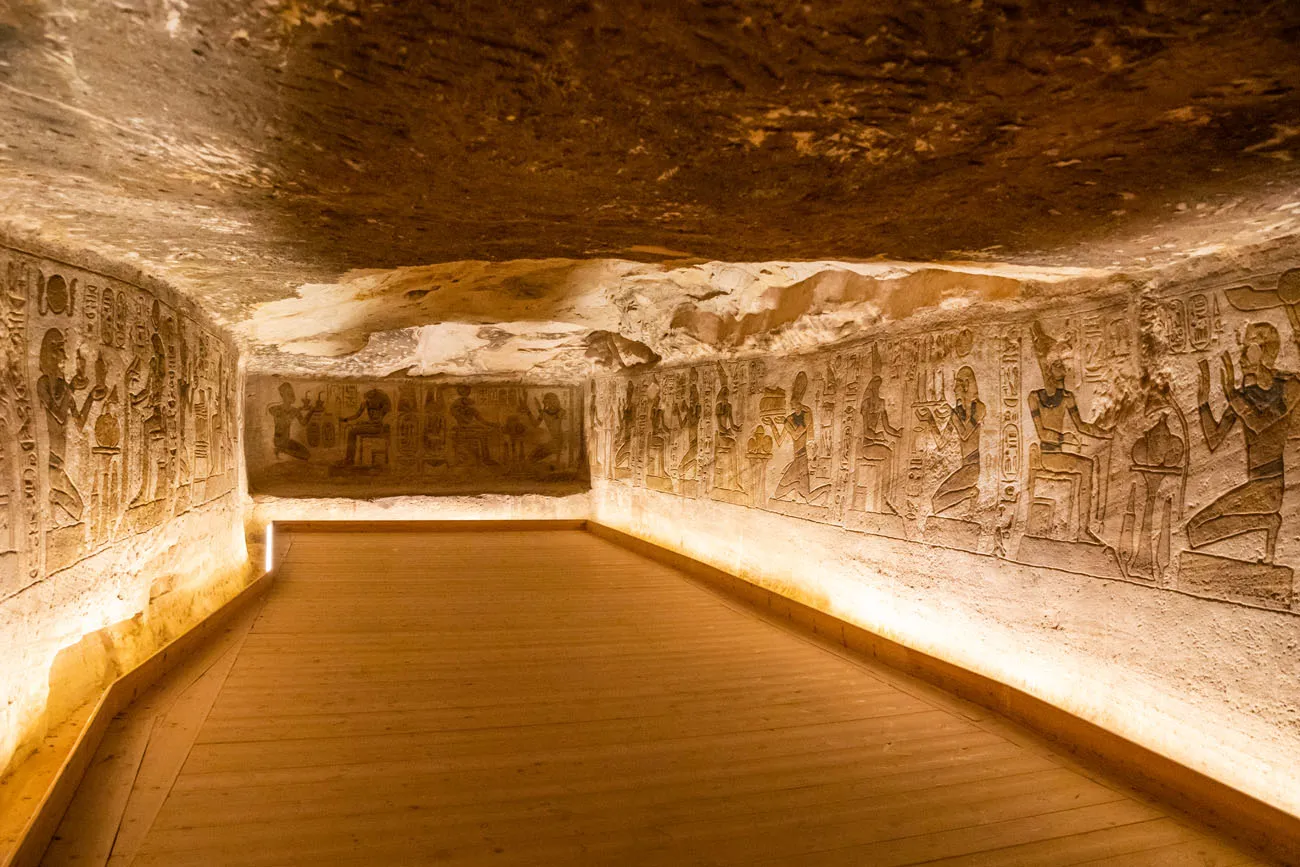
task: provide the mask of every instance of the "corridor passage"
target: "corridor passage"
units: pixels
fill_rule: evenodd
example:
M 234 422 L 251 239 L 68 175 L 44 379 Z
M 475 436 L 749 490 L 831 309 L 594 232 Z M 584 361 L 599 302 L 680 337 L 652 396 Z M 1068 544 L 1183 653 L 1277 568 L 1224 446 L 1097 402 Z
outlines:
M 45 859 L 45 865 L 284 867 L 288 865 L 558 864 L 1037 865 L 1237 865 L 1258 863 L 1183 818 L 1077 766 L 1002 719 L 768 620 L 675 571 L 580 530 L 445 532 L 296 532 L 274 586 L 254 611 L 116 719 Z

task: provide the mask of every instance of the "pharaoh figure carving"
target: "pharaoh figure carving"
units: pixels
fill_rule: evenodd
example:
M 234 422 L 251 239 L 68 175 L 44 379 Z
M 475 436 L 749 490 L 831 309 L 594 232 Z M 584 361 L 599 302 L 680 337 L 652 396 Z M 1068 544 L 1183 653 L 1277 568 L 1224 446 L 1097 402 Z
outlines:
M 1210 405 L 1210 373 L 1208 361 L 1199 362 L 1198 409 L 1203 436 L 1211 452 L 1217 451 L 1239 421 L 1245 442 L 1247 482 L 1227 491 L 1187 520 L 1186 530 L 1190 547 L 1198 549 L 1229 538 L 1256 531 L 1265 532 L 1265 558 L 1272 562 L 1281 521 L 1281 510 L 1284 488 L 1284 451 L 1295 408 L 1300 400 L 1300 381 L 1292 374 L 1279 371 L 1274 367 L 1280 348 L 1280 335 L 1272 323 L 1258 322 L 1247 325 L 1241 341 L 1240 359 L 1242 374 L 1239 386 L 1231 355 L 1225 351 L 1221 357 L 1221 385 L 1227 406 L 1217 420 Z M 1294 324 L 1296 315 L 1294 305 L 1287 305 Z
M 941 482 L 931 498 L 932 514 L 942 515 L 965 503 L 972 503 L 978 498 L 981 462 L 980 441 L 981 430 L 987 408 L 979 398 L 977 381 L 971 366 L 963 366 L 955 375 L 954 392 L 955 405 L 948 407 L 947 418 L 941 428 L 937 414 L 924 407 L 917 411 L 923 420 L 928 421 L 938 437 L 955 436 L 959 445 L 961 460 L 960 466 Z
M 826 498 L 831 485 L 823 485 L 813 490 L 808 450 L 810 437 L 814 429 L 812 409 L 802 402 L 808 387 L 808 375 L 800 370 L 793 383 L 788 411 L 779 425 L 774 426 L 774 438 L 779 445 L 786 436 L 791 439 L 794 454 L 784 470 L 773 495 L 773 499 L 818 505 Z
M 70 420 L 80 429 L 84 426 L 93 404 L 105 398 L 108 392 L 105 383 L 107 368 L 101 357 L 96 361 L 96 383 L 78 408 L 75 393 L 85 390 L 89 384 L 85 371 L 85 358 L 78 354 L 77 369 L 70 383 L 64 376 L 67 354 L 64 334 L 58 329 L 50 328 L 44 335 L 40 351 L 40 377 L 37 383 L 37 395 L 44 410 L 47 423 L 49 500 L 56 526 L 65 526 L 82 521 L 84 506 L 80 492 L 66 473 L 67 427 Z
M 1029 483 L 1031 510 L 1044 506 L 1054 511 L 1056 503 L 1038 498 L 1036 487 L 1042 480 L 1054 478 L 1066 481 L 1070 487 L 1068 513 L 1072 515 L 1068 528 L 1069 540 L 1103 544 L 1091 530 L 1090 519 L 1097 490 L 1095 457 L 1085 453 L 1080 435 L 1095 440 L 1108 440 L 1112 437 L 1109 428 L 1097 422 L 1084 419 L 1073 391 L 1066 387 L 1067 366 L 1061 352 L 1060 342 L 1048 335 L 1038 322 L 1031 324 L 1031 335 L 1044 386 L 1028 393 L 1028 404 L 1039 442 L 1031 446 Z M 1031 530 L 1042 530 L 1042 523 L 1051 524 L 1052 520 L 1040 521 L 1031 511 Z
M 303 419 L 301 408 L 295 406 L 295 392 L 291 383 L 284 382 L 277 388 L 282 402 L 266 407 L 273 420 L 273 443 L 274 455 L 278 458 L 283 454 L 303 462 L 309 459 L 310 453 L 306 446 L 292 438 L 292 427 L 295 422 L 302 423 Z

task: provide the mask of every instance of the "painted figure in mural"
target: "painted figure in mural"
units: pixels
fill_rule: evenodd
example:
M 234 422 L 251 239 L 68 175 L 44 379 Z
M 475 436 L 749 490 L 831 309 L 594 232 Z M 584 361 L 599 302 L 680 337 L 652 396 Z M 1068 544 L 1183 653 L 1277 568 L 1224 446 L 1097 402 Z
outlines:
M 986 407 L 979 398 L 978 386 L 973 369 L 964 365 L 956 374 L 954 384 L 955 404 L 951 407 L 945 425 L 941 428 L 937 416 L 926 407 L 920 410 L 923 420 L 928 420 L 938 436 L 955 435 L 961 452 L 961 465 L 941 482 L 932 497 L 932 513 L 939 516 L 963 503 L 978 498 L 981 463 L 980 440 L 981 426 L 986 414 Z
M 341 418 L 340 422 L 349 425 L 347 432 L 345 457 L 342 466 L 355 466 L 359 441 L 364 437 L 387 438 L 389 431 L 383 420 L 392 412 L 392 402 L 388 394 L 379 389 L 371 388 L 363 394 L 361 403 L 353 414 L 345 418 Z M 365 420 L 359 421 L 364 414 Z
M 85 505 L 76 487 L 66 473 L 67 424 L 71 419 L 79 429 L 84 426 L 93 405 L 108 395 L 105 383 L 107 369 L 102 357 L 96 360 L 96 382 L 79 408 L 76 402 L 76 393 L 88 387 L 84 358 L 78 356 L 77 369 L 70 383 L 64 376 L 67 354 L 64 334 L 58 329 L 47 330 L 42 341 L 39 360 L 41 375 L 37 383 L 37 394 L 46 416 L 48 441 L 49 497 L 57 525 L 64 526 L 81 522 Z
M 1031 334 L 1045 387 L 1030 392 L 1027 401 L 1039 440 L 1039 459 L 1042 470 L 1077 478 L 1078 501 L 1075 505 L 1076 526 L 1073 530 L 1076 541 L 1102 542 L 1092 532 L 1089 522 L 1094 494 L 1095 459 L 1078 452 L 1081 442 L 1075 432 L 1099 440 L 1112 439 L 1110 428 L 1096 421 L 1090 422 L 1083 418 L 1075 394 L 1066 387 L 1067 365 L 1057 353 L 1058 341 L 1046 333 L 1038 323 L 1031 324 Z
M 267 407 L 267 412 L 273 417 L 273 446 L 275 458 L 285 454 L 297 460 L 306 461 L 310 458 L 308 447 L 292 438 L 292 427 L 295 422 L 303 424 L 302 408 L 295 406 L 295 393 L 292 384 L 288 382 L 282 382 L 278 390 L 282 402 Z
M 860 406 L 860 415 L 862 428 L 855 475 L 853 508 L 863 511 L 885 514 L 898 514 L 891 501 L 893 442 L 902 436 L 902 430 L 891 424 L 886 403 L 880 393 L 883 383 L 882 376 L 874 375 L 869 382 Z
M 773 495 L 774 499 L 805 503 L 813 503 L 821 499 L 829 490 L 829 485 L 824 485 L 815 490 L 812 487 L 811 469 L 808 452 L 809 439 L 813 429 L 812 409 L 802 402 L 808 387 L 808 378 L 806 372 L 800 371 L 795 378 L 792 388 L 789 409 L 780 426 L 775 427 L 774 432 L 778 445 L 786 435 L 792 440 L 794 450 L 792 459 L 783 472 Z
M 727 386 L 723 385 L 720 389 L 715 407 L 716 426 L 715 455 L 715 474 L 714 487 L 725 490 L 739 490 L 737 459 L 737 440 L 742 428 L 735 420 Z
M 559 458 L 562 464 L 568 464 L 567 456 L 564 451 L 563 421 L 565 417 L 565 412 L 556 393 L 547 391 L 536 407 L 537 411 L 535 417 L 529 409 L 529 417 L 535 427 L 540 428 L 546 432 L 546 440 L 537 445 L 530 454 L 530 460 L 535 463 L 543 462 L 550 458 Z
M 1198 410 L 1204 439 L 1211 452 L 1216 451 L 1239 420 L 1242 426 L 1246 452 L 1247 481 L 1225 493 L 1190 518 L 1185 527 L 1189 543 L 1194 549 L 1250 532 L 1263 531 L 1266 535 L 1265 559 L 1272 562 L 1281 521 L 1280 513 L 1284 489 L 1284 452 L 1295 409 L 1300 402 L 1300 378 L 1274 368 L 1281 344 L 1278 330 L 1266 321 L 1248 324 L 1243 335 L 1240 356 L 1242 379 L 1238 387 L 1233 361 L 1228 351 L 1222 354 L 1221 385 L 1227 404 L 1222 416 L 1216 420 L 1209 403 L 1210 377 L 1208 361 L 1200 361 L 1198 392 Z
M 164 398 L 167 374 L 166 350 L 160 334 L 155 330 L 149 339 L 152 351 L 146 381 L 139 391 L 131 394 L 132 407 L 140 407 L 139 412 L 148 414 L 142 421 L 142 442 L 139 447 L 142 461 L 141 478 L 141 489 L 133 499 L 131 505 L 138 505 L 153 501 L 156 485 L 152 460 L 155 442 L 166 439 L 166 417 L 164 411 Z M 128 381 L 133 382 L 138 378 L 139 360 L 137 355 L 128 367 L 127 372 Z

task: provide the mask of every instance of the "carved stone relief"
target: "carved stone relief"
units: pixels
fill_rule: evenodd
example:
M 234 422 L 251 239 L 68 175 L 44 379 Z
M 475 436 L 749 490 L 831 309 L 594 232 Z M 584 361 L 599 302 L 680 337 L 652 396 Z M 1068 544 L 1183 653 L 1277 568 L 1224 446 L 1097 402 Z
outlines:
M 246 454 L 251 492 L 284 496 L 390 496 L 410 494 L 519 493 L 568 493 L 586 486 L 588 458 L 582 443 L 583 397 L 580 387 L 419 380 L 314 380 L 259 377 L 249 379 L 246 395 Z M 590 461 L 606 472 L 625 456 L 614 444 L 623 428 L 614 425 L 594 430 Z
M 1285 529 L 1300 520 L 1300 506 L 1287 491 L 1285 470 L 1300 434 L 1300 268 L 1235 283 L 1120 295 L 920 333 L 897 332 L 803 356 L 735 360 L 596 379 L 587 408 L 601 458 L 592 461 L 595 477 L 690 498 L 711 499 L 844 527 L 854 531 L 1262 607 L 1290 611 L 1295 603 L 1294 564 L 1300 560 L 1300 536 Z
M 177 514 L 232 493 L 238 476 L 235 454 L 237 367 L 234 348 L 187 306 L 163 291 L 151 291 L 83 269 L 7 249 L 0 249 L 0 346 L 5 354 L 0 370 L 0 598 L 6 597 L 123 539 L 156 527 Z

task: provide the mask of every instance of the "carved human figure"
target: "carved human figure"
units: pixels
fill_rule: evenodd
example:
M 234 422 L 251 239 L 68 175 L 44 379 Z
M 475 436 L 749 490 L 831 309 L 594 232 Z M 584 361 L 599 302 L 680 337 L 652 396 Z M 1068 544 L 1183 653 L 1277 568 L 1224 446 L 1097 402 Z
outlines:
M 802 402 L 808 387 L 808 375 L 800 370 L 795 379 L 792 387 L 789 410 L 779 425 L 774 426 L 774 435 L 778 445 L 786 436 L 791 439 L 793 447 L 792 459 L 783 472 L 773 495 L 774 499 L 805 503 L 812 503 L 828 486 L 823 486 L 816 491 L 812 489 L 811 469 L 808 452 L 809 437 L 813 430 L 813 418 L 812 409 Z
M 661 390 L 657 383 L 650 388 L 649 422 L 650 426 L 647 441 L 647 452 L 648 464 L 647 475 L 659 477 L 667 477 L 665 453 L 670 432 L 661 399 Z
M 102 358 L 96 358 L 96 382 L 79 408 L 76 401 L 76 393 L 88 387 L 84 358 L 78 354 L 76 371 L 70 383 L 64 376 L 67 355 L 65 337 L 59 329 L 51 328 L 43 336 L 39 361 L 41 374 L 37 383 L 37 396 L 44 410 L 47 423 L 49 483 L 49 499 L 58 526 L 80 523 L 84 510 L 84 503 L 75 485 L 66 473 L 67 425 L 70 420 L 80 429 L 84 426 L 92 406 L 106 397 L 108 392 L 105 383 L 107 368 Z
M 1055 352 L 1058 341 L 1049 336 L 1036 321 L 1031 327 L 1031 333 L 1042 376 L 1044 387 L 1031 391 L 1027 400 L 1038 438 L 1041 470 L 1076 477 L 1078 496 L 1074 511 L 1075 519 L 1074 540 L 1102 543 L 1093 533 L 1089 523 L 1094 493 L 1095 459 L 1077 451 L 1081 443 L 1078 434 L 1105 441 L 1112 437 L 1109 427 L 1083 418 L 1075 394 L 1066 387 L 1067 366 Z
M 880 393 L 883 383 L 882 377 L 876 374 L 869 381 L 860 405 L 861 432 L 855 474 L 853 507 L 859 510 L 885 514 L 898 514 L 891 502 L 893 443 L 902 435 L 902 431 L 890 422 L 886 403 Z
M 605 451 L 606 431 L 604 421 L 601 414 L 597 393 L 597 389 L 594 384 L 588 390 L 588 403 L 587 416 L 589 420 L 591 435 L 591 452 L 593 464 L 593 475 L 597 478 L 603 478 L 605 474 L 605 465 L 606 455 Z
M 636 408 L 634 398 L 634 383 L 629 379 L 626 383 L 626 392 L 620 402 L 616 430 L 616 437 L 614 461 L 615 471 L 630 472 L 633 434 L 635 423 Z
M 1239 387 L 1230 353 L 1222 353 L 1221 383 L 1227 406 L 1217 420 L 1210 406 L 1210 377 L 1208 360 L 1199 362 L 1198 409 L 1203 436 L 1211 452 L 1217 451 L 1239 420 L 1242 426 L 1246 453 L 1247 481 L 1223 494 L 1191 517 L 1185 526 L 1189 543 L 1194 549 L 1253 531 L 1266 532 L 1265 557 L 1272 562 L 1281 521 L 1280 513 L 1284 489 L 1284 457 L 1286 441 L 1300 396 L 1300 378 L 1274 368 L 1280 348 L 1280 335 L 1274 326 L 1263 321 L 1248 325 L 1242 337 L 1240 355 L 1243 376 Z
M 546 439 L 534 448 L 530 455 L 530 460 L 535 463 L 541 462 L 553 457 L 559 457 L 562 463 L 567 463 L 567 456 L 563 454 L 565 446 L 563 428 L 563 424 L 566 413 L 560 402 L 558 395 L 554 392 L 546 392 L 543 397 L 542 401 L 536 404 L 536 415 L 529 409 L 529 417 L 535 427 L 540 428 L 546 433 Z
M 295 405 L 295 393 L 291 382 L 282 382 L 278 390 L 282 402 L 267 407 L 267 412 L 273 417 L 273 448 L 275 457 L 285 454 L 297 460 L 306 461 L 310 458 L 310 453 L 306 445 L 292 438 L 292 426 L 296 422 L 304 425 L 303 409 Z
M 513 466 L 517 466 L 525 461 L 526 455 L 525 441 L 528 434 L 528 426 L 523 419 L 530 414 L 525 403 L 521 408 L 522 413 L 513 413 L 506 418 L 502 429 L 506 442 L 506 463 Z
M 364 393 L 360 404 L 354 414 L 339 420 L 348 425 L 345 455 L 342 466 L 355 466 L 359 440 L 363 437 L 387 437 L 388 431 L 384 421 L 392 409 L 392 402 L 388 394 L 379 389 L 371 388 Z
M 979 399 L 977 379 L 971 366 L 963 366 L 956 374 L 954 384 L 955 404 L 949 408 L 948 416 L 942 427 L 937 416 L 926 408 L 919 411 L 923 419 L 929 421 L 938 436 L 956 436 L 961 454 L 961 464 L 942 481 L 932 496 L 932 514 L 939 515 L 978 497 L 981 463 L 980 441 L 981 427 L 986 414 L 985 404 Z
M 677 403 L 676 412 L 678 429 L 684 429 L 686 436 L 686 450 L 679 464 L 679 477 L 685 479 L 696 479 L 698 468 L 699 434 L 699 423 L 703 414 L 698 386 L 692 377 L 687 397 Z
M 474 464 L 497 465 L 490 453 L 488 440 L 494 426 L 483 417 L 472 395 L 472 388 L 468 385 L 462 384 L 456 386 L 457 397 L 450 405 L 449 412 L 455 425 L 452 431 L 453 451 L 457 459 Z M 527 413 L 527 407 L 522 408 Z
M 212 475 L 224 474 L 227 464 L 227 452 L 230 447 L 226 433 L 228 407 L 226 398 L 228 385 L 226 379 L 224 365 L 224 357 L 218 355 L 215 378 L 217 389 L 217 396 L 210 416 L 211 440 L 213 451 L 213 460 Z
M 729 398 L 729 390 L 724 384 L 720 389 L 715 407 L 716 427 L 715 448 L 715 487 L 727 490 L 738 490 L 737 439 L 742 429 L 734 419 L 733 408 Z
M 155 441 L 165 440 L 166 428 L 166 417 L 164 411 L 164 394 L 166 383 L 167 368 L 165 348 L 160 334 L 154 330 L 150 340 L 152 352 L 146 381 L 139 391 L 131 393 L 131 404 L 139 412 L 149 414 L 142 420 L 142 440 L 140 444 L 141 464 L 141 488 L 132 501 L 132 506 L 152 501 L 155 486 L 153 482 L 154 470 L 152 459 Z M 128 367 L 127 372 L 128 381 L 133 382 L 138 378 L 139 360 L 137 355 Z

